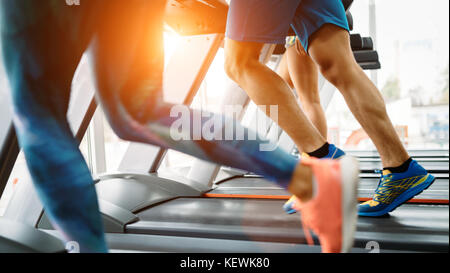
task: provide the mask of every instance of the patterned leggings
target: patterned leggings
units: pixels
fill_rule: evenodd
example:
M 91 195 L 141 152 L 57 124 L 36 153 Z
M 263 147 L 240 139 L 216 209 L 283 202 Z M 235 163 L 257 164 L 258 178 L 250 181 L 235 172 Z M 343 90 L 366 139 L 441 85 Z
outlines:
M 81 1 L 81 6 L 68 6 L 64 0 L 33 1 L 27 0 L 1 0 L 1 38 L 5 66 L 11 86 L 14 108 L 14 123 L 35 187 L 54 226 L 64 234 L 66 240 L 77 241 L 83 252 L 104 252 L 108 250 L 103 231 L 93 179 L 79 149 L 78 144 L 71 131 L 66 116 L 69 103 L 72 78 L 83 53 L 89 51 L 96 79 L 97 94 L 112 128 L 122 139 L 156 145 L 180 151 L 202 159 L 260 174 L 286 188 L 299 161 L 281 149 L 265 152 L 260 150 L 260 144 L 265 143 L 263 139 L 249 140 L 185 140 L 175 141 L 170 134 L 170 127 L 177 118 L 169 116 L 173 105 L 163 102 L 161 93 L 163 62 L 162 34 L 164 1 L 120 0 L 99 0 Z M 226 119 L 220 115 L 215 115 L 217 129 L 223 130 Z M 188 109 L 188 116 L 191 120 L 198 112 Z M 235 129 L 251 133 L 236 122 Z

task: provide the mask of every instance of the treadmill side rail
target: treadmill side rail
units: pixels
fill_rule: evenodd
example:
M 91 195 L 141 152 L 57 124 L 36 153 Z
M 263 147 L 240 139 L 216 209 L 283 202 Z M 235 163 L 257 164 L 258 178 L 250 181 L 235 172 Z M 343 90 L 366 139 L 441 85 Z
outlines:
M 176 177 L 172 174 L 150 174 L 128 173 L 117 173 L 113 174 L 106 174 L 99 177 L 100 179 L 96 186 L 99 198 L 133 213 L 160 203 L 166 201 L 179 197 L 196 197 L 200 196 L 209 189 L 203 187 L 199 184 L 193 181 L 184 181 L 183 177 Z
M 107 201 L 99 199 L 100 211 L 102 215 L 105 232 L 112 233 L 123 233 L 127 224 L 133 223 L 138 221 L 139 219 L 137 216 L 127 210 L 126 210 Z
M 200 197 L 207 189 L 199 190 L 189 185 L 178 176 L 175 180 L 172 175 L 166 174 L 157 174 L 119 173 L 113 174 L 106 174 L 99 177 L 99 181 L 96 185 L 96 189 L 99 197 L 99 205 L 105 232 L 110 233 L 124 233 L 127 225 L 137 222 L 139 219 L 134 213 L 157 204 L 174 199 L 178 197 Z M 44 212 L 37 226 L 42 229 L 54 229 Z M 202 185 L 197 185 L 197 188 L 202 188 Z
M 140 219 L 136 215 L 127 210 L 109 202 L 104 200 L 98 199 L 100 211 L 102 216 L 103 224 L 105 232 L 112 233 L 123 233 L 125 230 L 125 226 L 132 223 L 136 222 Z M 47 214 L 44 212 L 38 224 L 38 228 L 42 229 L 51 230 L 55 230 L 48 218 Z

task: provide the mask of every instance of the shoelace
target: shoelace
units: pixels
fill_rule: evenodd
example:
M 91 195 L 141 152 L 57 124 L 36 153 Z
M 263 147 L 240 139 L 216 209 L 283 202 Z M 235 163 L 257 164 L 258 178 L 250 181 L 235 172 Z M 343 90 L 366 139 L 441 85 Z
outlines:
M 376 169 L 374 172 L 381 175 L 380 179 L 379 179 L 377 187 L 374 194 L 373 199 L 374 200 L 379 202 L 386 194 L 389 194 L 383 189 L 387 189 L 390 187 L 388 186 L 383 186 L 383 183 L 388 182 L 391 180 L 392 176 L 390 175 L 383 175 L 383 171 L 380 169 Z

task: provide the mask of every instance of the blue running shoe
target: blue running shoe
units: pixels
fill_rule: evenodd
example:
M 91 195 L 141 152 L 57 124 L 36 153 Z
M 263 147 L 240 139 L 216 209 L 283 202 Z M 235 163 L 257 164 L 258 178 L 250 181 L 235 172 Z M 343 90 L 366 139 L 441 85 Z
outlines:
M 406 172 L 400 173 L 392 173 L 388 170 L 384 170 L 372 200 L 370 200 L 359 205 L 358 212 L 359 216 L 364 216 L 379 217 L 387 214 L 406 202 L 426 189 L 435 181 L 435 177 L 430 174 L 419 164 L 414 160 L 412 160 Z
M 346 155 L 345 152 L 338 148 L 333 144 L 329 144 L 329 151 L 328 155 L 322 158 L 323 159 L 338 159 Z
M 324 157 L 320 159 L 337 159 L 344 156 L 345 152 L 338 148 L 333 144 L 329 144 L 329 153 Z M 283 208 L 287 214 L 292 214 L 296 212 L 296 211 L 293 207 L 293 206 L 297 199 L 295 196 L 291 196 L 291 198 L 284 204 Z M 310 157 L 307 153 L 303 153 L 301 157 Z

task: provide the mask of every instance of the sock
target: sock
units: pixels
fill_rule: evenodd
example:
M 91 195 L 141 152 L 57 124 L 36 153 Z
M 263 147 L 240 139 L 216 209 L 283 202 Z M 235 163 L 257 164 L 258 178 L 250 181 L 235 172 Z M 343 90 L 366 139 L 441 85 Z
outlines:
M 388 170 L 392 173 L 400 173 L 405 172 L 407 171 L 409 166 L 412 161 L 412 159 L 411 157 L 401 165 L 397 167 L 386 167 L 382 169 L 384 170 Z
M 322 158 L 328 155 L 329 151 L 329 146 L 330 146 L 328 142 L 326 142 L 323 146 L 316 150 L 310 153 L 306 153 L 309 155 L 313 157 L 320 158 Z

